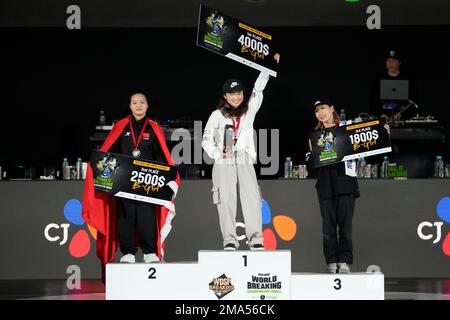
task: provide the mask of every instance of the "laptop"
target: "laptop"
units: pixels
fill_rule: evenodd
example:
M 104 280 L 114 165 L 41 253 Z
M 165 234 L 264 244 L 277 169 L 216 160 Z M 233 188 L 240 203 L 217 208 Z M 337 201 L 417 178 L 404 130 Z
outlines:
M 382 79 L 380 82 L 380 100 L 388 100 L 392 101 L 407 100 L 409 99 L 409 80 L 395 80 Z

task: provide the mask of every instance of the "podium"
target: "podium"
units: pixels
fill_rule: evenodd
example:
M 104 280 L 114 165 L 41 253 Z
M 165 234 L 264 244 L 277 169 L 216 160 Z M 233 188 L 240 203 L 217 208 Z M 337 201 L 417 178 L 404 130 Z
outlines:
M 343 274 L 309 273 L 291 273 L 291 253 L 288 249 L 274 251 L 198 251 L 198 262 L 154 263 L 150 264 L 142 263 L 129 264 L 125 263 L 110 263 L 106 265 L 106 300 L 214 300 L 218 301 L 233 300 L 305 300 L 318 299 L 322 300 L 335 299 L 384 299 L 384 277 L 382 273 L 357 273 Z
M 198 280 L 200 273 L 197 263 L 157 263 L 153 264 L 139 263 L 110 263 L 106 265 L 106 289 L 105 296 L 106 300 L 198 300 L 202 299 L 201 293 L 201 285 Z
M 235 288 L 220 299 L 229 300 L 290 300 L 291 271 L 291 252 L 288 250 L 278 250 L 275 251 L 199 251 L 199 265 L 203 268 L 202 275 L 206 281 L 209 281 L 210 288 L 219 299 L 220 289 L 217 286 L 218 277 L 226 278 L 230 279 L 230 284 Z
M 384 300 L 384 275 L 379 272 L 375 273 L 354 273 L 344 274 L 312 273 L 293 273 L 291 279 L 291 299 L 294 300 Z

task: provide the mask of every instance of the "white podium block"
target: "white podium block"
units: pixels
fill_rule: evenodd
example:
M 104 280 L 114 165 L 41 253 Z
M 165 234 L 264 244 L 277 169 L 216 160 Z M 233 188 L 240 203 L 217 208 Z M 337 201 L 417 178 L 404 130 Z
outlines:
M 293 273 L 291 277 L 291 299 L 294 300 L 384 300 L 384 274 L 380 273 L 351 273 L 347 274 L 307 273 Z
M 251 300 L 255 299 L 260 300 L 283 300 L 290 299 L 291 273 L 291 252 L 288 250 L 279 250 L 275 251 L 199 251 L 199 265 L 202 270 L 201 275 L 201 282 L 208 284 L 208 293 L 203 299 L 244 300 Z
M 202 284 L 198 280 L 200 276 L 200 270 L 197 263 L 154 263 L 150 264 L 142 263 L 110 263 L 106 265 L 106 300 L 191 300 L 202 299 L 201 295 L 202 285 L 207 289 L 207 285 Z

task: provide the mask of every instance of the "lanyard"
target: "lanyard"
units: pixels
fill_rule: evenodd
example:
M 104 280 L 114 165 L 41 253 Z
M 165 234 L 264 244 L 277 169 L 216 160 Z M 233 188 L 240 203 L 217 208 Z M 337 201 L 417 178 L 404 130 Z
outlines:
M 130 114 L 130 129 L 133 142 L 135 148 L 137 149 L 142 139 L 143 135 L 144 132 L 148 123 L 148 119 L 146 118 L 140 133 L 137 142 L 136 139 L 132 123 L 132 119 Z
M 234 117 L 232 117 L 232 121 L 234 133 L 234 138 L 237 139 L 237 136 L 240 125 L 241 116 L 239 116 L 237 120 L 237 125 L 234 119 Z

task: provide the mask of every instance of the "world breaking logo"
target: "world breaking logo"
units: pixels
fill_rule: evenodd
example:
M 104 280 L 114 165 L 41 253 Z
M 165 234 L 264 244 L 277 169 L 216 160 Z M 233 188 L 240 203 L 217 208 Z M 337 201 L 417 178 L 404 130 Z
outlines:
M 322 160 L 323 159 L 327 159 L 334 158 L 338 155 L 337 154 L 333 148 L 336 138 L 331 131 L 329 131 L 324 130 L 321 134 L 319 139 L 317 141 L 317 145 L 322 148 L 325 149 L 320 153 L 319 158 L 321 162 Z
M 252 275 L 251 280 L 247 282 L 247 293 L 254 295 L 253 298 L 259 296 L 259 299 L 263 300 L 268 299 L 277 299 L 278 295 L 282 293 L 282 282 L 278 280 L 278 275 L 272 275 L 269 273 L 259 273 L 256 275 Z
M 116 173 L 119 169 L 119 165 L 117 160 L 114 156 L 110 154 L 106 154 L 102 159 L 97 162 L 96 167 L 100 171 L 100 176 L 95 177 L 94 186 L 103 188 L 107 190 L 111 190 L 113 185 L 112 179 L 110 177 L 111 175 Z
M 206 22 L 207 24 L 211 29 L 212 34 L 217 35 L 218 35 L 224 30 L 225 26 L 224 18 L 216 11 L 214 11 L 211 15 L 207 17 Z
M 206 23 L 210 29 L 210 32 L 207 32 L 204 37 L 204 42 L 209 44 L 219 49 L 222 49 L 224 42 L 220 36 L 220 35 L 225 29 L 226 25 L 223 17 L 215 10 L 211 15 L 206 18 Z

